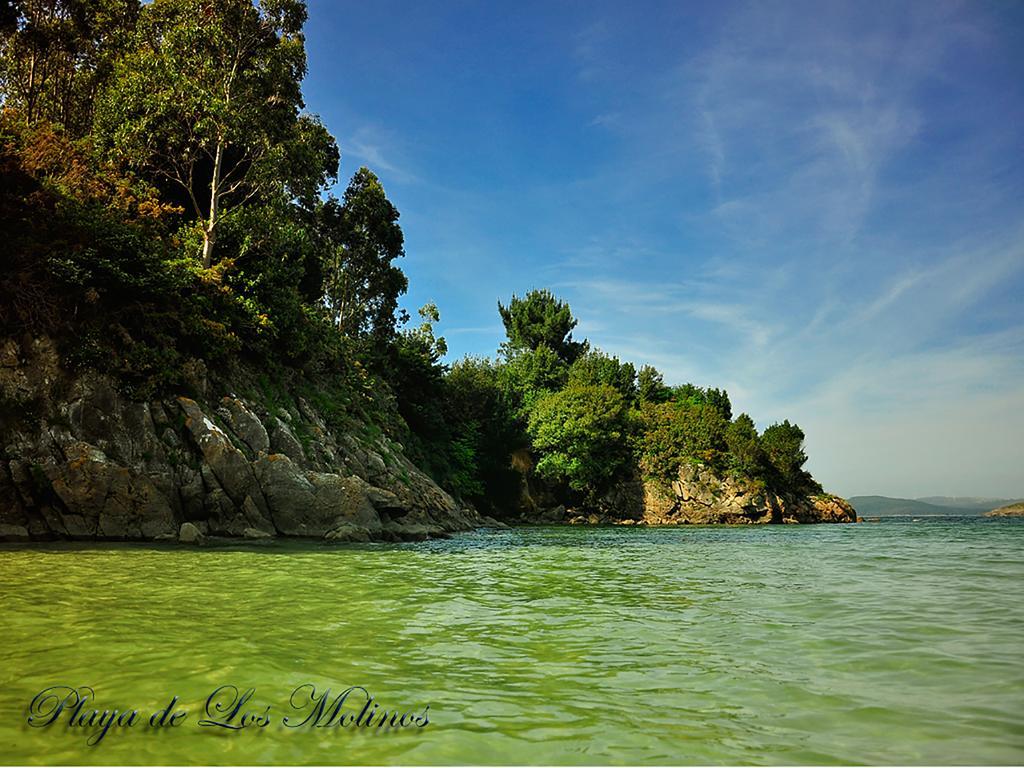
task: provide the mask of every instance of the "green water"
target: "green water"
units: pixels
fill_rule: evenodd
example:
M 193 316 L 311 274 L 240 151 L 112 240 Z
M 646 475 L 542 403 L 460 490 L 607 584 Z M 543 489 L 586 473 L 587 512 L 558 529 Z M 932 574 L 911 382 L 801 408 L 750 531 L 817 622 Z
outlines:
M 760 763 L 1024 763 L 1024 522 L 974 519 L 830 526 L 645 529 L 559 527 L 470 534 L 423 544 L 326 546 L 315 543 L 203 549 L 122 545 L 5 546 L 0 552 L 0 761 L 8 763 Z M 26 712 L 34 693 L 57 684 L 94 687 L 98 708 L 138 709 L 145 718 L 175 694 L 189 714 L 177 728 L 115 727 L 95 746 L 86 746 L 91 730 L 64 724 L 31 729 Z M 364 686 L 381 706 L 429 713 L 427 726 L 402 728 L 284 728 L 291 690 L 307 682 L 339 692 L 351 685 Z M 237 731 L 197 725 L 208 693 L 223 683 L 255 688 L 259 712 L 270 706 L 268 726 Z

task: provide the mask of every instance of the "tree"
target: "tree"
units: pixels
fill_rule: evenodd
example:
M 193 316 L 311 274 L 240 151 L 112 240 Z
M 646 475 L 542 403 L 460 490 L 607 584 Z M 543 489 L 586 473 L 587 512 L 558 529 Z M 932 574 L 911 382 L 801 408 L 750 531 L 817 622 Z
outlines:
M 513 415 L 500 384 L 498 367 L 491 360 L 467 357 L 453 363 L 445 377 L 444 418 L 454 436 L 452 443 L 464 449 L 454 452 L 447 484 L 455 493 L 470 498 L 479 510 L 501 515 L 514 504 L 518 495 L 520 476 L 511 466 L 511 453 L 529 445 L 528 439 Z M 466 479 L 467 474 L 479 479 L 475 490 Z M 472 457 L 472 474 L 467 470 L 468 456 Z
M 528 431 L 540 456 L 536 466 L 537 473 L 545 479 L 565 483 L 572 489 L 593 499 L 628 470 L 631 458 L 628 442 L 630 423 L 627 405 L 621 394 L 611 386 L 603 385 L 572 385 L 540 399 L 529 419 Z
M 781 423 L 774 424 L 765 429 L 760 438 L 760 443 L 768 459 L 785 487 L 793 488 L 801 483 L 805 476 L 802 468 L 808 457 L 803 449 L 804 431 L 797 425 L 786 420 Z
M 652 403 L 656 404 L 666 402 L 671 398 L 671 389 L 665 385 L 662 374 L 655 368 L 649 365 L 645 365 L 640 368 L 637 377 L 637 383 L 638 397 L 641 403 Z
M 320 295 L 319 253 L 303 221 L 290 206 L 249 204 L 241 207 L 223 222 L 218 244 L 221 254 L 230 254 L 230 269 L 222 270 L 219 283 L 245 299 L 242 303 L 253 320 L 252 341 L 264 348 L 265 352 L 304 366 L 323 360 L 324 346 L 331 346 L 333 334 L 325 334 L 321 325 L 327 326 L 322 308 L 318 306 Z M 316 290 L 312 291 L 309 284 L 316 282 Z
M 336 175 L 338 153 L 333 141 L 315 118 L 298 114 L 303 106 L 300 84 L 307 68 L 301 28 L 306 18 L 306 6 L 299 0 L 157 0 L 143 7 L 131 51 L 121 58 L 97 105 L 96 128 L 98 145 L 113 158 L 178 189 L 202 232 L 202 266 L 211 267 L 220 224 L 233 207 L 260 196 L 285 195 L 310 202 L 310 189 L 318 189 Z
M 363 166 L 353 177 L 344 195 L 343 205 L 338 206 L 336 201 L 328 201 L 323 212 L 330 240 L 326 262 L 325 301 L 339 329 L 351 337 L 371 335 L 381 340 L 390 338 L 394 333 L 398 297 L 406 291 L 408 283 L 404 273 L 391 262 L 404 255 L 404 237 L 398 222 L 400 213 L 388 199 L 377 176 Z
M 499 370 L 499 377 L 508 401 L 518 417 L 525 420 L 536 403 L 542 397 L 560 389 L 565 385 L 567 377 L 567 366 L 557 353 L 542 342 L 536 349 L 508 351 L 505 363 Z
M 587 349 L 587 342 L 574 342 L 571 333 L 578 321 L 572 316 L 569 304 L 557 299 L 549 290 L 531 290 L 523 299 L 513 295 L 508 306 L 498 305 L 508 339 L 507 346 L 509 350 L 536 350 L 540 345 L 545 345 L 555 352 L 564 361 L 570 364 Z
M 732 420 L 732 413 L 731 402 L 728 394 L 725 389 L 707 388 L 704 392 L 706 402 L 720 412 L 725 421 Z
M 447 353 L 447 344 L 444 337 L 435 336 L 434 329 L 434 324 L 440 322 L 440 313 L 435 303 L 430 302 L 418 309 L 418 314 L 421 319 L 419 327 L 407 330 L 403 333 L 410 345 L 417 347 L 422 350 L 423 356 L 433 364 L 438 363 Z
M 723 389 L 698 387 L 691 383 L 689 383 L 672 388 L 672 397 L 679 402 L 688 402 L 695 405 L 707 404 L 713 406 L 722 416 L 728 422 L 732 417 L 731 403 L 727 392 Z
M 640 443 L 641 465 L 647 476 L 665 481 L 671 480 L 684 462 L 698 462 L 716 467 L 721 464 L 726 448 L 726 423 L 719 411 L 708 403 L 696 403 L 688 401 L 672 401 L 661 404 L 644 404 L 642 411 L 644 433 Z
M 733 469 L 743 475 L 756 478 L 763 478 L 767 463 L 767 459 L 761 446 L 758 434 L 753 421 L 749 415 L 743 413 L 727 426 L 725 437 L 730 457 L 730 463 Z
M 0 92 L 5 106 L 17 110 L 29 126 L 43 119 L 59 124 L 71 135 L 77 138 L 87 133 L 91 126 L 93 103 L 98 89 L 109 75 L 114 59 L 122 51 L 139 15 L 139 0 L 5 0 L 0 7 Z
M 418 327 L 404 330 L 385 349 L 388 359 L 387 367 L 393 386 L 399 411 L 412 431 L 423 438 L 435 437 L 440 444 L 448 434 L 440 404 L 443 398 L 443 376 L 445 368 L 440 361 L 446 350 L 445 339 L 435 336 L 433 325 L 441 319 L 436 307 L 433 303 L 420 307 L 419 314 L 422 321 Z
M 599 350 L 589 350 L 577 358 L 569 368 L 568 378 L 569 384 L 604 384 L 614 387 L 629 402 L 634 402 L 637 394 L 635 367 L 630 363 L 621 363 L 617 357 L 610 356 Z

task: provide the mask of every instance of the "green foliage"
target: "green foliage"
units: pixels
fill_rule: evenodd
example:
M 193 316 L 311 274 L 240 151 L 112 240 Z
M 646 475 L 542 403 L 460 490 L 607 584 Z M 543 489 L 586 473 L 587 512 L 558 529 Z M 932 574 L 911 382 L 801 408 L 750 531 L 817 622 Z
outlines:
M 448 473 L 440 479 L 458 498 L 481 498 L 484 493 L 484 484 L 481 478 L 477 457 L 478 446 L 480 441 L 480 425 L 473 421 L 464 420 L 459 423 L 459 428 L 452 430 L 449 450 Z
M 94 98 L 109 76 L 114 60 L 124 49 L 134 29 L 141 7 L 139 0 L 6 0 L 0 7 L 0 88 L 7 109 L 16 111 L 28 126 L 43 122 L 58 124 L 68 135 L 77 138 L 87 134 L 91 126 Z
M 672 396 L 672 390 L 664 384 L 663 376 L 657 369 L 649 365 L 645 365 L 640 368 L 637 377 L 637 392 L 640 403 L 651 403 L 655 404 L 667 402 Z
M 406 330 L 403 334 L 408 343 L 421 349 L 422 355 L 433 363 L 436 363 L 447 354 L 447 344 L 444 337 L 436 336 L 434 332 L 434 324 L 440 322 L 440 314 L 436 304 L 430 302 L 417 310 L 421 321 L 420 325 L 414 328 Z
M 444 339 L 435 336 L 433 326 L 440 318 L 435 305 L 429 304 L 420 309 L 421 325 L 402 332 L 391 348 L 393 352 L 387 367 L 398 410 L 408 431 L 402 438 L 408 449 L 407 453 L 437 481 L 458 497 L 474 503 L 478 508 L 494 512 L 512 498 L 518 478 L 509 467 L 510 450 L 521 440 L 510 409 L 505 401 L 496 367 L 489 361 L 466 358 L 448 368 L 439 362 L 446 351 Z
M 443 339 L 436 339 L 433 330 L 433 323 L 440 319 L 435 306 L 427 305 L 419 310 L 422 322 L 418 328 L 408 329 L 399 334 L 387 348 L 387 358 L 383 365 L 394 393 L 396 407 L 408 431 L 404 439 L 409 449 L 409 455 L 438 480 L 462 471 L 461 467 L 453 468 L 452 464 L 462 459 L 452 455 L 453 447 L 451 425 L 445 420 L 445 367 L 440 361 Z
M 728 421 L 732 418 L 732 409 L 730 399 L 727 392 L 723 389 L 707 388 L 705 391 L 706 402 L 721 414 L 722 418 Z
M 626 402 L 616 389 L 605 384 L 589 385 L 576 384 L 546 396 L 539 400 L 529 419 L 528 430 L 540 458 L 536 466 L 537 474 L 549 480 L 568 485 L 571 489 L 592 498 L 608 488 L 613 481 L 627 473 L 631 459 L 628 441 L 631 425 Z
M 568 385 L 592 385 L 603 384 L 615 388 L 630 403 L 637 398 L 636 372 L 632 363 L 621 363 L 617 357 L 610 356 L 599 350 L 589 350 L 577 358 L 570 367 L 568 373 Z
M 467 357 L 453 364 L 445 377 L 446 391 L 445 404 L 446 420 L 456 431 L 473 437 L 473 457 L 480 486 L 473 492 L 465 494 L 481 509 L 499 512 L 516 499 L 519 480 L 518 475 L 511 469 L 511 455 L 513 451 L 528 446 L 529 442 L 520 424 L 515 418 L 507 393 L 503 388 L 500 368 L 489 360 Z
M 331 198 L 322 206 L 319 216 L 325 241 L 324 290 L 325 302 L 333 320 L 342 332 L 351 337 L 372 337 L 375 342 L 388 341 L 395 333 L 395 315 L 398 297 L 407 290 L 407 279 L 400 269 L 391 262 L 404 255 L 404 236 L 398 223 L 399 213 L 388 199 L 377 176 L 363 166 L 354 176 L 345 192 L 343 206 Z
M 644 474 L 651 478 L 667 482 L 674 478 L 682 464 L 689 462 L 703 463 L 718 468 L 723 465 L 725 457 L 727 423 L 717 408 L 707 403 L 697 403 L 687 400 L 658 404 L 648 403 L 642 407 L 643 435 L 640 444 L 640 463 Z
M 725 438 L 729 453 L 729 468 L 739 475 L 757 478 L 765 477 L 768 461 L 760 442 L 756 428 L 750 416 L 744 413 L 739 415 L 727 428 Z
M 554 350 L 542 343 L 534 350 L 506 351 L 505 364 L 499 369 L 499 378 L 507 400 L 516 414 L 524 423 L 530 412 L 541 397 L 561 389 L 566 384 L 568 373 L 567 366 Z
M 443 393 L 445 366 L 439 361 L 446 351 L 445 339 L 435 337 L 433 326 L 440 318 L 436 306 L 431 303 L 418 310 L 422 321 L 421 326 L 403 331 L 389 348 L 390 355 L 385 367 L 391 374 L 397 403 L 399 411 L 415 435 L 429 435 L 446 433 L 441 405 Z
M 774 471 L 783 484 L 790 487 L 798 486 L 805 477 L 802 467 L 808 458 L 803 449 L 804 431 L 797 425 L 786 420 L 781 423 L 774 424 L 765 429 L 760 438 L 760 443 Z
M 312 204 L 319 190 L 336 175 L 338 154 L 333 141 L 315 119 L 298 115 L 303 104 L 300 87 L 307 66 L 301 29 L 306 17 L 305 5 L 298 0 L 217 0 L 157 0 L 143 7 L 129 51 L 119 58 L 97 103 L 93 137 L 105 156 L 167 187 L 200 225 L 203 238 L 203 266 L 212 266 L 214 246 L 225 214 L 246 201 L 284 196 Z
M 250 205 L 238 209 L 224 222 L 220 240 L 223 252 L 232 254 L 218 266 L 222 286 L 228 290 L 247 319 L 246 345 L 259 355 L 279 358 L 282 362 L 316 372 L 336 366 L 338 357 L 345 354 L 345 342 L 318 301 L 320 276 L 318 251 L 310 232 L 288 207 L 269 205 Z
M 571 331 L 577 326 L 577 320 L 573 318 L 568 304 L 558 299 L 549 290 L 532 290 L 522 298 L 513 295 L 508 306 L 497 304 L 508 337 L 507 348 L 509 352 L 536 350 L 543 345 L 554 351 L 562 361 L 570 364 L 587 349 L 587 342 L 573 342 Z
M 720 413 L 724 420 L 729 421 L 732 417 L 731 403 L 727 392 L 723 389 L 709 388 L 705 389 L 689 383 L 672 388 L 672 398 L 679 402 L 687 402 L 694 405 L 710 405 Z
M 192 257 L 181 255 L 190 234 L 187 229 L 170 236 L 163 222 L 166 207 L 130 178 L 119 177 L 104 166 L 92 168 L 73 144 L 42 128 L 20 128 L 5 117 L 0 122 L 0 164 L 15 183 L 0 192 L 0 234 L 10 249 L 9 268 L 0 274 L 0 318 L 7 327 L 58 336 L 72 367 L 97 367 L 117 374 L 130 392 L 141 397 L 185 386 L 184 365 L 192 358 L 217 363 L 243 353 L 301 364 L 338 355 L 338 346 L 313 305 L 302 303 L 295 284 L 304 270 L 300 256 L 307 252 L 300 228 L 281 211 L 239 209 L 226 233 L 235 257 L 206 273 Z

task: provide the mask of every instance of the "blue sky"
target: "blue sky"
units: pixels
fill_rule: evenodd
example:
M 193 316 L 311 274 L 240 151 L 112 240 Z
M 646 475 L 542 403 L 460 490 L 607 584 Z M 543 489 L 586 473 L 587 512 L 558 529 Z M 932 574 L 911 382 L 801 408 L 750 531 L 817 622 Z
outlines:
M 571 303 L 582 336 L 620 358 L 657 365 L 669 382 L 724 386 L 761 427 L 788 417 L 805 427 L 811 470 L 829 489 L 843 494 L 1024 496 L 1024 3 L 903 3 L 343 2 L 312 0 L 306 33 L 309 59 L 305 101 L 340 141 L 343 183 L 362 164 L 376 171 L 402 215 L 410 289 L 405 307 L 437 302 L 451 355 L 494 354 L 503 334 L 495 304 L 535 287 L 549 287 Z

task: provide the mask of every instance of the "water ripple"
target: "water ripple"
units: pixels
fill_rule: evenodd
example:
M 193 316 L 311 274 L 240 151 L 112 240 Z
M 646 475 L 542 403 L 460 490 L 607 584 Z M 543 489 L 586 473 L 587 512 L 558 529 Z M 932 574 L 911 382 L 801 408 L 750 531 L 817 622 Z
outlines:
M 531 528 L 401 545 L 274 542 L 193 549 L 171 546 L 64 544 L 4 547 L 0 562 L 3 641 L 0 647 L 0 761 L 7 763 L 329 763 L 642 764 L 1017 763 L 1024 761 L 1024 670 L 1019 653 L 1024 621 L 1024 522 L 946 519 L 918 524 L 751 528 Z M 202 701 L 217 685 L 255 686 L 278 720 L 294 687 L 307 681 L 339 690 L 361 684 L 386 706 L 416 709 L 430 703 L 431 725 L 406 731 L 298 730 L 272 726 L 255 733 L 216 733 L 194 726 Z M 193 713 L 185 727 L 167 732 L 139 728 L 113 733 L 93 749 L 75 729 L 32 729 L 25 726 L 26 706 L 36 691 L 57 683 L 96 687 L 100 705 L 157 709 L 174 693 Z

